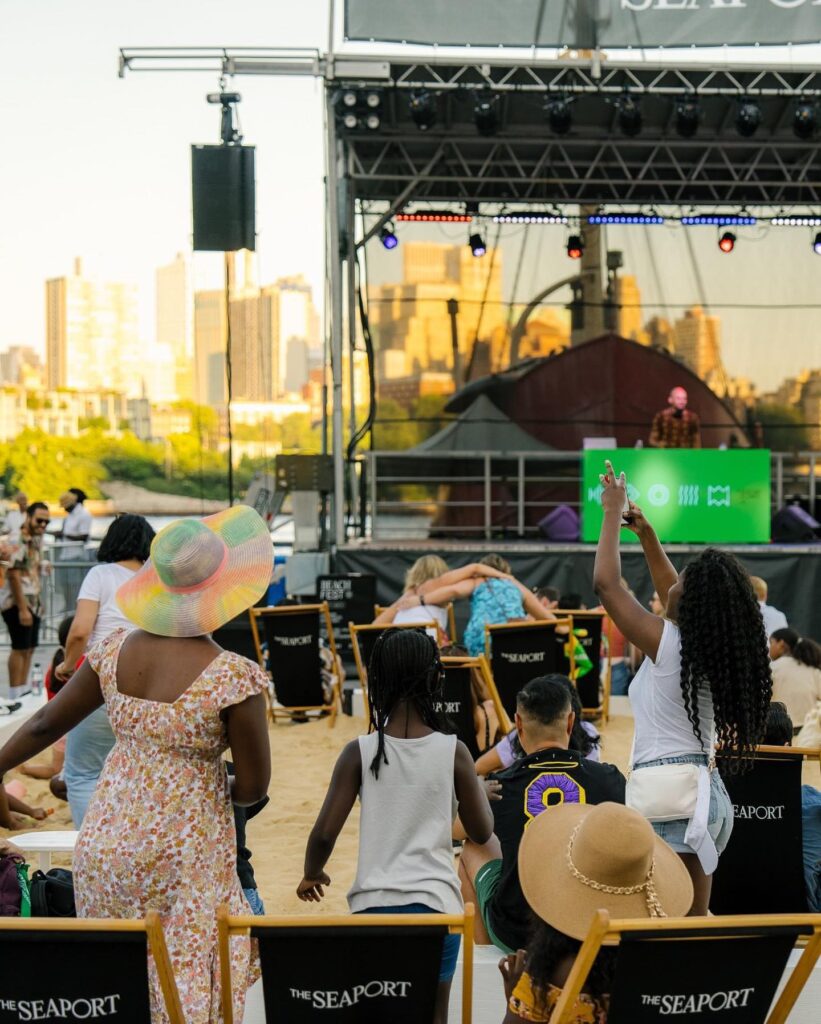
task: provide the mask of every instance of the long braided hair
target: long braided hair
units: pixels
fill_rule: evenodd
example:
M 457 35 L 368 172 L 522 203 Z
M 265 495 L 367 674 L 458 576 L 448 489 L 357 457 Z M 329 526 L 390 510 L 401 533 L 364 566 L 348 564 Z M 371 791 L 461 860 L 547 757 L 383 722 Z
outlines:
M 772 683 L 768 645 L 759 604 L 753 591 L 748 573 L 734 556 L 714 548 L 707 548 L 685 568 L 677 618 L 681 639 L 681 685 L 685 708 L 696 735 L 703 744 L 698 708 L 698 695 L 707 688 L 712 695 L 717 745 L 727 757 L 727 766 L 731 772 L 745 771 L 751 766 L 754 749 L 763 736 L 772 692 Z
M 370 731 L 379 733 L 377 752 L 370 766 L 371 771 L 377 779 L 381 763 L 389 764 L 385 750 L 385 727 L 389 718 L 399 705 L 406 702 L 414 706 L 425 724 L 434 730 L 443 731 L 443 724 L 435 705 L 441 693 L 443 669 L 437 644 L 423 629 L 389 629 L 382 632 L 375 642 L 368 669 L 368 701 L 370 716 Z

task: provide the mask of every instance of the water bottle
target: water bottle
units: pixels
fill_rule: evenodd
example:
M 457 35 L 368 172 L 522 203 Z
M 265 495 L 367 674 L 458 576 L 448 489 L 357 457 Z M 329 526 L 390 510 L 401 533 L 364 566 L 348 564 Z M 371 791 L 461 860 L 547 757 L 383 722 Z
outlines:
M 37 695 L 42 694 L 43 684 L 43 674 L 41 665 L 39 662 L 35 662 L 32 667 L 30 682 L 31 690 L 32 694 Z

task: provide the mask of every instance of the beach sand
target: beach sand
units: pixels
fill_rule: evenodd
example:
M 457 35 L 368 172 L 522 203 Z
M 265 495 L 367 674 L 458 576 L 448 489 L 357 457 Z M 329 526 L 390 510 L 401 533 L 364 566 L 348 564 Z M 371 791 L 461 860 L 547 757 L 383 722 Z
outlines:
M 358 806 L 354 807 L 327 867 L 332 881 L 321 904 L 303 904 L 295 896 L 296 887 L 301 879 L 306 840 L 325 795 L 335 760 L 344 745 L 365 730 L 364 719 L 339 715 L 334 728 L 329 728 L 327 719 L 298 725 L 284 723 L 271 727 L 272 771 L 269 805 L 248 825 L 248 843 L 253 852 L 253 865 L 259 889 L 269 914 L 322 914 L 347 912 L 346 893 L 355 876 L 358 842 Z M 602 758 L 626 771 L 632 738 L 633 718 L 618 715 L 599 727 L 602 732 Z M 45 782 L 35 781 L 13 770 L 6 779 L 19 778 L 26 784 L 28 803 L 55 808 L 55 812 L 40 828 L 73 828 L 67 805 L 52 797 Z M 805 763 L 805 780 L 818 787 L 818 764 Z M 54 865 L 70 866 L 70 858 L 54 857 Z M 47 762 L 51 755 L 47 753 L 35 760 Z M 14 834 L 0 831 L 14 841 Z

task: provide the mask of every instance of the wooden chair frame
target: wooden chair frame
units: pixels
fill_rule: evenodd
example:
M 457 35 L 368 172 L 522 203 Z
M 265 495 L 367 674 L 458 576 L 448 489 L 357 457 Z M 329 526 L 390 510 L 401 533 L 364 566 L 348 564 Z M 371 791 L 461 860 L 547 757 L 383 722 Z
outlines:
M 370 722 L 367 695 L 367 667 L 364 662 L 359 645 L 358 637 L 360 633 L 373 632 L 380 633 L 389 629 L 422 629 L 427 630 L 432 628 L 430 621 L 426 622 L 393 624 L 357 624 L 350 622 L 349 627 L 355 664 L 363 696 L 363 701 L 366 723 L 369 727 Z
M 475 657 L 467 656 L 443 656 L 441 660 L 444 667 L 450 666 L 474 669 L 478 671 L 489 696 L 493 703 L 499 720 L 499 727 L 503 735 L 507 735 L 513 727 L 505 710 L 485 655 Z
M 520 620 L 513 622 L 498 624 L 485 624 L 485 655 L 488 666 L 488 671 L 492 674 L 491 637 L 493 632 L 511 629 L 533 628 L 542 629 L 546 627 L 552 627 L 555 631 L 559 627 L 568 627 L 570 635 L 572 635 L 573 623 L 572 617 L 568 616 L 563 619 L 527 621 Z M 572 643 L 570 649 L 570 679 L 575 678 L 575 660 Z M 494 680 L 494 687 L 498 690 Z
M 224 1024 L 234 1024 L 229 940 L 230 934 L 248 934 L 251 928 L 342 927 L 363 928 L 393 926 L 447 926 L 450 933 L 460 933 L 463 937 L 462 993 L 461 1024 L 470 1024 L 472 1017 L 474 933 L 474 904 L 467 903 L 463 915 L 423 914 L 402 915 L 398 914 L 351 915 L 324 916 L 316 915 L 282 916 L 230 916 L 228 907 L 223 905 L 218 908 L 217 916 L 222 1002 Z
M 251 629 L 259 665 L 262 670 L 266 671 L 260 635 L 257 623 L 259 619 L 272 617 L 304 614 L 308 612 L 315 612 L 324 617 L 328 636 L 329 646 L 336 663 L 337 651 L 328 602 L 322 602 L 317 604 L 253 607 L 249 609 Z M 292 706 L 277 705 L 272 699 L 269 703 L 269 717 L 274 724 L 278 718 L 292 718 L 294 713 L 303 713 L 309 711 L 329 711 L 329 727 L 333 728 L 341 705 L 341 690 L 342 680 L 337 678 L 331 703 L 318 705 Z M 273 680 L 273 672 L 268 672 L 269 677 Z
M 610 716 L 611 681 L 612 671 L 612 656 L 608 642 L 604 672 L 600 671 L 602 687 L 602 696 L 600 705 L 597 709 L 583 708 L 583 712 L 592 716 L 602 716 L 605 722 L 609 722 Z M 608 619 L 612 623 L 610 616 L 604 611 L 599 611 L 592 609 L 556 609 L 557 616 L 570 616 L 576 625 L 583 623 L 586 618 L 598 617 L 602 619 L 602 636 L 604 636 L 604 620 Z M 601 663 L 600 652 L 599 653 L 599 663 Z
M 186 1024 L 159 914 L 153 910 L 148 910 L 144 919 L 49 918 L 1 918 L 0 931 L 24 931 L 59 933 L 90 932 L 141 932 L 146 934 L 149 948 L 152 955 L 165 1007 L 171 1024 Z
M 447 611 L 448 623 L 448 634 L 450 642 L 454 645 L 457 641 L 454 606 L 452 601 L 444 605 Z M 374 608 L 375 617 L 377 617 L 388 608 L 375 603 Z
M 821 747 L 817 748 L 811 748 L 788 746 L 758 745 L 755 749 L 756 754 L 763 753 L 768 755 L 797 756 L 801 756 L 805 760 L 817 760 L 821 769 Z
M 716 937 L 695 936 L 691 941 L 710 941 L 736 929 L 740 935 L 766 934 L 771 929 L 801 927 L 808 936 L 801 958 L 792 971 L 780 996 L 771 1008 L 765 1024 L 785 1024 L 790 1012 L 821 954 L 821 914 L 794 915 L 740 915 L 717 917 L 658 918 L 631 920 L 611 920 L 606 911 L 599 909 L 578 953 L 550 1018 L 550 1024 L 567 1024 L 572 1018 L 573 1009 L 602 944 L 615 945 L 626 932 L 658 932 L 660 941 L 664 939 L 664 932 L 715 931 Z

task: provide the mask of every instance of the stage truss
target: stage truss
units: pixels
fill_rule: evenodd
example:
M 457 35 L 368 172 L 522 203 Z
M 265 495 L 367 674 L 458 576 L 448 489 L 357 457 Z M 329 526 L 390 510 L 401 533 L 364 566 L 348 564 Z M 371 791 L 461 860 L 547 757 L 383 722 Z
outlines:
M 318 51 L 257 48 L 126 48 L 120 53 L 120 73 L 147 71 L 210 71 L 223 76 L 267 75 L 320 77 L 325 81 L 330 303 L 327 313 L 333 381 L 333 451 L 335 463 L 334 539 L 340 544 L 345 538 L 342 377 L 343 325 L 347 320 L 350 345 L 354 344 L 355 314 L 354 270 L 356 251 L 399 211 L 421 205 L 464 210 L 465 203 L 493 204 L 493 209 L 585 207 L 613 211 L 667 207 L 682 214 L 695 210 L 821 216 L 821 154 L 817 129 L 807 138 L 797 138 L 793 127 L 797 103 L 811 104 L 821 116 L 821 69 L 810 66 L 705 65 L 611 60 L 601 53 L 546 60 L 515 61 L 504 57 L 459 61 L 442 57 L 414 60 L 385 56 L 324 55 Z M 345 129 L 343 98 L 346 92 L 372 92 L 378 95 L 378 127 Z M 544 107 L 550 99 L 570 100 L 571 124 L 566 134 L 552 132 Z M 760 108 L 761 124 L 750 138 L 739 135 L 735 123 L 740 103 L 753 100 Z M 412 94 L 428 94 L 435 110 L 435 122 L 425 131 L 413 121 L 409 103 Z M 689 101 L 698 104 L 699 122 L 693 137 L 681 137 L 676 128 L 678 103 Z M 625 135 L 619 124 L 619 107 L 626 97 L 640 108 L 642 125 L 638 134 Z M 492 135 L 478 132 L 474 112 L 479 101 L 490 101 L 498 124 Z M 358 239 L 355 234 L 357 209 L 375 213 Z

